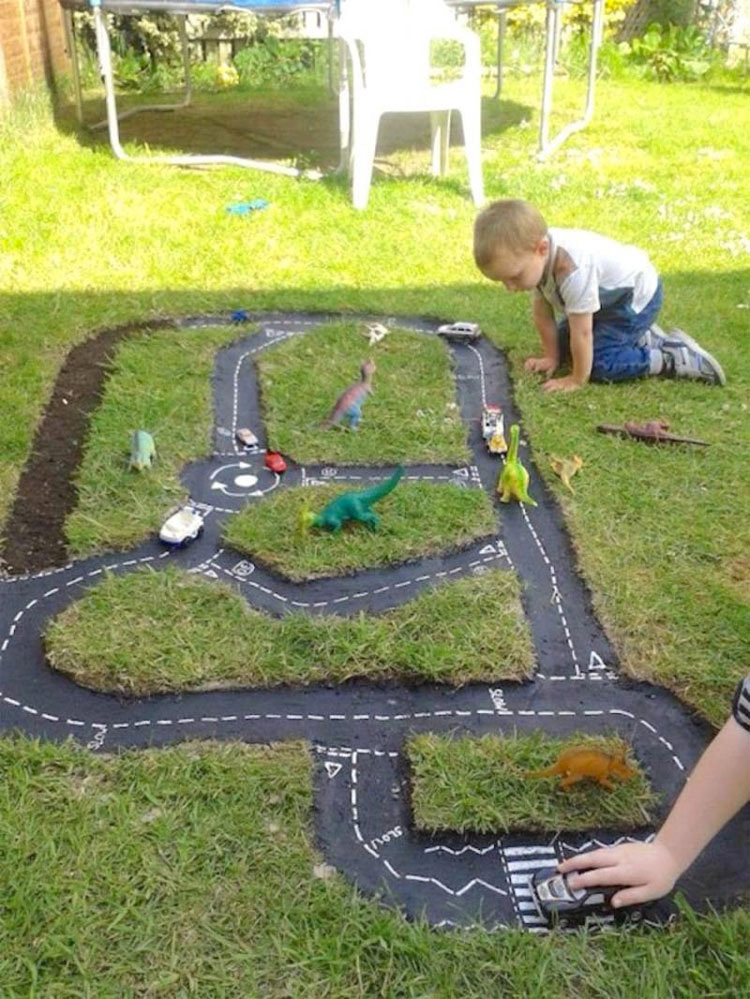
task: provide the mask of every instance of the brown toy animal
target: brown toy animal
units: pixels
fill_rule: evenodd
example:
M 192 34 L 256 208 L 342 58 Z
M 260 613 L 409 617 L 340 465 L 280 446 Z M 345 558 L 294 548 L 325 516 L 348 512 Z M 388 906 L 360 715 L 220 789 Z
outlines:
M 624 780 L 630 780 L 637 771 L 626 763 L 624 747 L 613 755 L 591 746 L 580 745 L 571 747 L 562 751 L 557 760 L 552 766 L 537 771 L 525 772 L 524 776 L 533 778 L 561 776 L 560 788 L 565 790 L 575 783 L 586 778 L 597 781 L 600 785 L 613 790 L 615 786 L 609 778 L 612 774 Z

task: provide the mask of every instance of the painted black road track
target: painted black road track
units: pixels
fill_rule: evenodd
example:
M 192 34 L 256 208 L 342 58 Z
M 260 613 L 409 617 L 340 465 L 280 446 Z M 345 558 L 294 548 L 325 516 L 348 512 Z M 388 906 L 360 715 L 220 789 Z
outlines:
M 0 730 L 59 740 L 73 736 L 94 751 L 164 745 L 191 738 L 236 739 L 262 743 L 293 738 L 310 740 L 316 761 L 315 820 L 319 844 L 327 860 L 362 889 L 438 926 L 524 927 L 533 932 L 547 932 L 530 899 L 528 880 L 533 871 L 593 845 L 651 837 L 654 828 L 637 829 L 627 836 L 602 828 L 565 835 L 459 836 L 425 837 L 414 832 L 404 742 L 414 732 L 522 733 L 541 727 L 551 734 L 616 732 L 629 741 L 662 798 L 662 818 L 711 734 L 667 691 L 621 680 L 615 654 L 595 616 L 557 506 L 537 472 L 525 441 L 520 447 L 539 506 L 507 505 L 494 535 L 460 551 L 354 575 L 295 584 L 220 546 L 221 523 L 234 512 L 287 485 L 345 481 L 361 485 L 388 476 L 392 468 L 291 466 L 282 480 L 263 466 L 265 442 L 253 357 L 292 336 L 313 335 L 316 326 L 341 316 L 246 314 L 260 330 L 218 351 L 213 383 L 216 421 L 213 456 L 184 469 L 183 482 L 207 516 L 205 534 L 186 551 L 166 551 L 153 539 L 128 552 L 90 558 L 34 575 L 0 578 Z M 437 581 L 496 567 L 514 568 L 525 584 L 523 601 L 535 646 L 537 670 L 531 683 L 444 687 L 388 687 L 362 682 L 340 686 L 198 693 L 126 701 L 84 689 L 46 667 L 40 636 L 48 620 L 98 582 L 104 570 L 124 574 L 146 564 L 158 569 L 168 563 L 231 584 L 254 606 L 271 614 L 379 612 L 404 603 Z M 502 353 L 483 338 L 473 344 L 451 344 L 459 407 L 467 425 L 472 463 L 464 467 L 410 466 L 406 476 L 487 489 L 494 497 L 499 461 L 484 450 L 478 420 L 484 402 L 501 404 L 508 424 L 519 421 Z M 678 886 L 696 909 L 729 904 L 750 887 L 745 845 L 750 837 L 750 810 L 745 809 L 715 840 Z M 632 925 L 662 922 L 674 913 L 668 899 L 641 912 L 616 916 Z M 245 424 L 259 429 L 260 449 L 248 453 L 235 444 L 234 430 Z M 181 319 L 177 325 L 196 330 L 233 321 L 227 314 Z M 398 319 L 397 326 L 434 337 L 437 323 Z

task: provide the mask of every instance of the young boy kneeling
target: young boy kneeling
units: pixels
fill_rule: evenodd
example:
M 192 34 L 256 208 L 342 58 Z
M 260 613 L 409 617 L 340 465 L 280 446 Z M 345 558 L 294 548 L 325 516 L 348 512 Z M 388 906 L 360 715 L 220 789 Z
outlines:
M 526 359 L 525 370 L 548 375 L 544 390 L 574 390 L 592 381 L 619 381 L 647 375 L 695 379 L 724 386 L 725 374 L 716 359 L 683 331 L 675 329 L 666 334 L 654 323 L 662 303 L 662 282 L 644 250 L 586 230 L 548 227 L 538 209 L 523 200 L 500 200 L 491 204 L 477 216 L 474 232 L 475 263 L 486 277 L 503 283 L 509 291 L 532 291 L 532 316 L 541 338 L 544 356 Z M 571 363 L 571 375 L 550 380 L 559 367 Z M 565 316 L 556 324 L 555 312 Z

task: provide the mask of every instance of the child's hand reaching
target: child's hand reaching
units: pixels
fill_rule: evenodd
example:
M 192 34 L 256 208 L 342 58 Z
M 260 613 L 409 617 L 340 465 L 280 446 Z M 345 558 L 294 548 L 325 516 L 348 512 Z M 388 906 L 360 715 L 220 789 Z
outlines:
M 552 374 L 556 370 L 557 364 L 556 359 L 546 357 L 530 357 L 524 362 L 524 367 L 527 372 L 545 374 Z
M 681 870 L 667 847 L 657 841 L 650 843 L 629 843 L 610 848 L 604 848 L 569 858 L 558 865 L 558 870 L 562 873 L 583 871 L 569 879 L 571 889 L 587 887 L 623 885 L 625 890 L 618 891 L 612 898 L 611 903 L 614 907 L 638 904 L 661 897 L 671 890 L 680 874 Z

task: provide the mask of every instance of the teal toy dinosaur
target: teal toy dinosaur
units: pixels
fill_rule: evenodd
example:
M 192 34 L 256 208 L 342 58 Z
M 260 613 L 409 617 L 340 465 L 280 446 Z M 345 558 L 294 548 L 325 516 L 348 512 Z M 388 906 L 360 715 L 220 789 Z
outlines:
M 519 424 L 513 424 L 510 429 L 510 445 L 503 469 L 498 480 L 497 490 L 500 495 L 500 501 L 506 503 L 513 499 L 534 506 L 538 504 L 528 495 L 529 474 L 518 458 L 519 432 Z
M 155 443 L 153 437 L 146 431 L 142 430 L 138 430 L 133 432 L 131 439 L 131 449 L 130 468 L 141 471 L 151 466 L 156 455 Z
M 370 509 L 371 505 L 387 495 L 395 488 L 404 473 L 404 466 L 399 466 L 392 476 L 384 482 L 365 490 L 346 492 L 331 500 L 319 514 L 308 510 L 303 510 L 301 516 L 301 527 L 306 528 L 313 527 L 338 532 L 346 521 L 356 521 L 365 524 L 373 530 L 377 529 L 379 518 L 377 514 Z
M 360 380 L 347 388 L 338 398 L 329 416 L 322 425 L 326 427 L 330 427 L 340 422 L 344 416 L 348 417 L 350 430 L 357 430 L 361 419 L 361 411 L 367 396 L 373 392 L 372 377 L 376 369 L 374 361 L 368 360 L 361 367 L 361 376 Z

